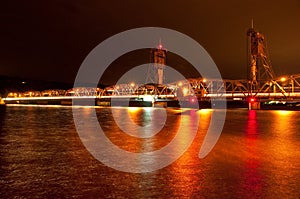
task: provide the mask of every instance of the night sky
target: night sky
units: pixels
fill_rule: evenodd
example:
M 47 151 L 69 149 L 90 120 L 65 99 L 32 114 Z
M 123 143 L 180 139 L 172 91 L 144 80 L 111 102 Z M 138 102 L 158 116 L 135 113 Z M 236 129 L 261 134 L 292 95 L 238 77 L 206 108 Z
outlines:
M 243 79 L 247 77 L 246 31 L 250 26 L 253 18 L 255 29 L 264 34 L 267 40 L 269 54 L 276 75 L 300 73 L 300 0 L 274 1 L 245 1 L 236 0 L 232 1 L 196 0 L 191 1 L 173 0 L 150 1 L 136 0 L 113 1 L 91 0 L 25 0 L 23 1 L 2 1 L 0 8 L 0 75 L 15 76 L 44 80 L 66 82 L 73 82 L 79 67 L 84 59 L 91 50 L 101 42 L 109 37 L 122 31 L 134 28 L 150 26 L 169 28 L 179 31 L 191 37 L 200 43 L 208 52 L 214 60 L 224 78 Z M 102 80 L 106 83 L 125 72 L 136 64 L 147 63 L 149 59 L 148 52 L 141 51 L 124 56 L 115 62 Z M 168 58 L 168 65 L 179 68 L 189 68 L 183 60 L 171 54 Z M 185 70 L 184 75 L 191 76 L 196 75 L 192 70 Z

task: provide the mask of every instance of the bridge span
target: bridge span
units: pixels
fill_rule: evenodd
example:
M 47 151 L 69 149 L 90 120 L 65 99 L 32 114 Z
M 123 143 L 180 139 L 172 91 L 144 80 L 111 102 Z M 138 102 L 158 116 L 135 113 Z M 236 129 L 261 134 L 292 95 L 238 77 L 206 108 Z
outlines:
M 6 104 L 54 104 L 71 105 L 73 101 L 95 100 L 95 105 L 110 106 L 112 101 L 118 102 L 124 105 L 131 103 L 136 106 L 154 106 L 157 104 L 164 106 L 180 106 L 179 101 L 183 101 L 187 103 L 194 103 L 197 99 L 201 106 L 205 103 L 205 107 L 209 107 L 208 103 L 211 103 L 211 99 L 218 100 L 227 100 L 228 103 L 247 106 L 251 103 L 252 108 L 259 108 L 257 104 L 290 104 L 297 106 L 300 101 L 300 75 L 290 75 L 265 82 L 261 88 L 257 91 L 251 89 L 251 82 L 243 80 L 222 80 L 199 78 L 188 79 L 179 81 L 165 85 L 149 84 L 140 85 L 131 83 L 111 86 L 102 89 L 98 88 L 89 88 L 85 87 L 79 88 L 74 88 L 66 91 L 60 90 L 48 90 L 40 92 L 29 91 L 22 93 L 9 93 L 7 97 L 3 99 Z
M 197 100 L 201 107 L 213 107 L 213 101 L 222 100 L 226 100 L 228 104 L 235 104 L 248 107 L 251 109 L 260 109 L 262 105 L 288 105 L 294 108 L 300 107 L 300 74 L 286 75 L 279 76 L 275 74 L 268 55 L 265 39 L 263 34 L 254 30 L 253 25 L 247 32 L 248 44 L 247 42 L 248 54 L 248 78 L 240 80 L 219 79 L 215 79 L 207 77 L 191 78 L 170 83 L 164 83 L 164 67 L 166 63 L 166 58 L 167 52 L 160 42 L 158 47 L 151 50 L 151 61 L 155 64 L 150 64 L 148 79 L 151 82 L 147 84 L 140 84 L 132 83 L 115 85 L 104 88 L 94 88 L 84 87 L 67 90 L 28 91 L 23 93 L 13 92 L 8 93 L 7 97 L 3 99 L 6 104 L 14 103 L 27 104 L 48 104 L 53 103 L 65 105 L 72 105 L 72 102 L 77 101 L 81 102 L 95 100 L 95 105 L 106 106 L 112 105 L 112 102 L 117 102 L 116 105 L 122 105 L 130 103 L 135 106 L 141 105 L 150 106 L 154 106 L 158 104 L 164 106 L 179 106 L 195 104 Z

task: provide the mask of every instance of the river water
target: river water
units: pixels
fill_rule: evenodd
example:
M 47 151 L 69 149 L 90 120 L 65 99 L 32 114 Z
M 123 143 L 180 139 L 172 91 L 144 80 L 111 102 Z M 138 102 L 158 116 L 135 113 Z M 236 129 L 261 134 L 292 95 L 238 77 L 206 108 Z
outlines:
M 158 118 L 151 117 L 157 108 L 95 108 L 98 120 L 107 137 L 121 149 L 137 153 L 141 153 L 161 149 L 172 141 L 178 130 L 181 120 L 185 124 L 184 133 L 180 138 L 178 146 L 190 138 L 192 132 L 195 128 L 195 118 L 199 118 L 197 134 L 191 145 L 183 155 L 170 165 L 155 171 L 143 173 L 132 173 L 120 171 L 107 166 L 95 158 L 83 144 L 76 130 L 71 107 L 47 106 L 8 106 L 0 109 L 0 198 L 300 198 L 300 111 L 284 111 L 233 109 L 227 110 L 225 125 L 217 143 L 211 152 L 203 159 L 198 158 L 199 151 L 211 119 L 212 110 L 166 109 L 166 117 L 165 125 L 159 133 L 147 138 L 139 138 L 129 135 L 120 129 L 116 123 L 112 113 L 117 117 L 126 116 L 137 125 L 144 127 L 153 122 L 165 122 Z M 73 111 L 81 116 L 83 120 L 91 116 L 93 108 L 78 107 Z M 128 120 L 121 120 L 126 125 Z M 132 124 L 128 124 L 129 130 Z M 110 148 L 104 151 L 109 152 Z

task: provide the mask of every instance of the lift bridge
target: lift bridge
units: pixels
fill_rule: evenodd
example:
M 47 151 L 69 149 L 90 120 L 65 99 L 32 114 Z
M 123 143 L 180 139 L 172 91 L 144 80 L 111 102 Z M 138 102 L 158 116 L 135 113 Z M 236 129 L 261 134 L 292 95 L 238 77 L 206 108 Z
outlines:
M 296 103 L 300 102 L 300 74 L 280 76 L 276 76 L 267 52 L 265 37 L 259 32 L 254 30 L 253 26 L 247 31 L 248 65 L 248 78 L 239 80 L 221 79 L 212 79 L 200 77 L 183 80 L 167 84 L 164 84 L 164 66 L 166 63 L 167 50 L 163 48 L 161 43 L 155 48 L 151 50 L 151 62 L 154 63 L 149 66 L 147 81 L 151 83 L 140 85 L 132 83 L 126 84 L 120 84 L 107 87 L 103 89 L 82 87 L 83 88 L 73 88 L 67 91 L 61 90 L 50 90 L 39 92 L 11 93 L 3 100 L 7 103 L 26 102 L 30 100 L 60 100 L 61 104 L 68 103 L 66 99 L 94 98 L 98 101 L 98 105 L 109 105 L 111 99 L 127 99 L 145 102 L 150 102 L 151 104 L 172 102 L 182 100 L 193 102 L 197 100 L 200 102 L 210 102 L 211 98 L 218 99 L 225 99 L 229 102 L 242 102 L 249 105 L 249 109 L 260 109 L 260 103 Z

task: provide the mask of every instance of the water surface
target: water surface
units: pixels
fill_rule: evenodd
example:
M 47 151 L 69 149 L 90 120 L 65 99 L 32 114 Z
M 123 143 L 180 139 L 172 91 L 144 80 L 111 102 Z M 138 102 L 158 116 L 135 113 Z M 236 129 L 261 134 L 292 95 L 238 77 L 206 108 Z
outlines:
M 199 151 L 210 121 L 211 111 L 207 110 L 189 110 L 167 109 L 167 120 L 163 129 L 151 138 L 137 138 L 124 133 L 116 124 L 112 116 L 112 108 L 96 108 L 98 120 L 110 141 L 125 150 L 138 153 L 156 150 L 165 146 L 173 139 L 178 129 L 181 120 L 185 122 L 186 128 L 178 146 L 186 141 L 195 127 L 196 116 L 200 118 L 198 132 L 191 146 L 179 159 L 169 166 L 153 172 L 138 174 L 122 172 L 106 166 L 94 158 L 83 145 L 75 129 L 71 107 L 10 106 L 0 109 L 0 198 L 13 198 L 17 197 L 34 198 L 64 198 L 68 197 L 81 198 L 245 198 L 300 198 L 300 112 L 294 111 L 250 111 L 243 109 L 236 109 L 228 110 L 224 129 L 219 140 L 213 150 L 203 159 L 198 158 Z M 147 126 L 151 121 L 160 122 L 150 116 L 156 109 L 142 108 L 129 109 L 123 108 L 114 108 L 115 113 L 121 116 L 127 115 L 136 125 Z M 78 108 L 74 110 L 83 117 L 89 117 L 91 112 L 90 108 Z

